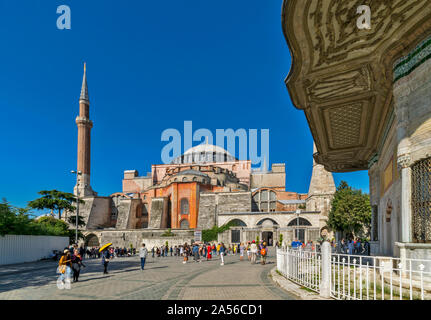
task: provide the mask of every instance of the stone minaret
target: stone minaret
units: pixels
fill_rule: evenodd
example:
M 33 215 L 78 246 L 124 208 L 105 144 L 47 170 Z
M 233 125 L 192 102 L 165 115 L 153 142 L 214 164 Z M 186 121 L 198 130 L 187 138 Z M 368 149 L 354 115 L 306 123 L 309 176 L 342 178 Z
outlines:
M 323 165 L 317 164 L 313 158 L 313 168 L 311 180 L 309 188 L 308 196 L 306 200 L 306 211 L 320 211 L 323 219 L 323 217 L 328 216 L 330 209 L 330 202 L 336 190 L 334 180 L 332 174 L 326 170 Z M 313 142 L 313 154 L 317 152 L 317 148 Z
M 79 105 L 79 115 L 76 120 L 78 131 L 77 170 L 82 172 L 82 175 L 78 177 L 78 182 L 74 189 L 74 193 L 76 194 L 79 187 L 79 197 L 94 196 L 95 194 L 90 185 L 90 172 L 91 130 L 93 123 L 90 119 L 89 112 L 89 102 L 86 72 L 86 66 L 84 63 L 84 72 Z

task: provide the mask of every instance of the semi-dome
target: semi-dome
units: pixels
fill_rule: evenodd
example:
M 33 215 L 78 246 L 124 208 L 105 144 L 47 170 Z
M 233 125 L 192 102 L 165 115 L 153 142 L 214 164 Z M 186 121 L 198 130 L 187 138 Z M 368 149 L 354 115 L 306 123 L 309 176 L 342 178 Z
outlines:
M 225 162 L 230 162 L 238 160 L 227 151 L 221 147 L 215 145 L 209 144 L 207 142 L 191 148 L 186 151 L 183 155 L 174 159 L 173 164 L 196 163 L 206 163 Z
M 196 170 L 192 170 L 192 169 L 190 170 L 185 170 L 180 172 L 176 174 L 176 176 L 181 175 L 192 175 L 203 176 L 208 177 L 208 175 L 202 172 Z

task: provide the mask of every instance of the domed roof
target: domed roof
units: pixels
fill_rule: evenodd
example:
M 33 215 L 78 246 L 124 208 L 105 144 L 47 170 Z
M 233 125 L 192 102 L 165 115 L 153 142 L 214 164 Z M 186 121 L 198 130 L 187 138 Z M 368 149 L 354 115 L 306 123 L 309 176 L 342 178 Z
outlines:
M 218 146 L 209 144 L 207 143 L 203 143 L 199 145 L 191 148 L 187 150 L 184 154 L 184 155 L 200 153 L 214 153 L 226 154 L 230 156 L 232 155 L 229 152 L 222 148 Z
M 180 175 L 192 175 L 203 176 L 208 177 L 208 175 L 199 171 L 195 170 L 185 170 L 183 171 L 182 171 L 176 174 L 177 176 Z
M 236 161 L 238 160 L 227 151 L 221 147 L 214 145 L 208 143 L 208 139 L 206 142 L 199 145 L 191 148 L 187 150 L 184 154 L 179 157 L 175 158 L 172 162 L 172 164 L 197 163 L 208 163 L 227 162 Z

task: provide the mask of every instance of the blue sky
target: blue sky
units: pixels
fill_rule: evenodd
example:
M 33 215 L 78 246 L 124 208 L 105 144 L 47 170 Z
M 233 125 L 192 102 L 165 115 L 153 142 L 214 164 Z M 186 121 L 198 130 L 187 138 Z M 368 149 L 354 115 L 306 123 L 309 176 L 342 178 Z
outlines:
M 0 195 L 16 206 L 25 206 L 28 201 L 38 197 L 37 192 L 46 189 L 56 189 L 72 192 L 76 179 L 69 171 L 76 168 L 76 149 L 78 104 L 84 61 L 86 61 L 90 99 L 90 116 L 94 123 L 92 134 L 92 188 L 102 196 L 121 191 L 123 170 L 136 169 L 143 175 L 155 164 L 161 163 L 161 151 L 166 142 L 161 142 L 161 132 L 169 127 L 183 131 L 184 121 L 193 121 L 193 129 L 208 128 L 215 134 L 215 129 L 270 129 L 270 163 L 286 162 L 288 191 L 307 192 L 312 170 L 312 137 L 303 113 L 292 106 L 284 81 L 290 69 L 291 59 L 281 28 L 281 1 L 243 0 L 230 1 L 174 0 L 158 1 L 66 0 L 0 1 L 0 33 L 2 45 L 0 52 L 0 105 L 2 110 L 0 171 L 1 175 Z M 368 173 L 363 171 L 346 174 L 334 174 L 336 184 L 343 179 L 368 193 Z M 58 5 L 69 5 L 71 9 L 72 30 L 58 30 L 56 26 Z

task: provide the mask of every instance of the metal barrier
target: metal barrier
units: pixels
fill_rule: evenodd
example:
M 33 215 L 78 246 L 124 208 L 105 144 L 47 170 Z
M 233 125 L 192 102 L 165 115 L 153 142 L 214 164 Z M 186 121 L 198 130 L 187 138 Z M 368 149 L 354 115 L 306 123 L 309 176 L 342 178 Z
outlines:
M 321 252 L 311 251 L 306 251 L 302 249 L 277 249 L 277 271 L 288 279 L 304 287 L 314 291 L 326 297 L 331 297 L 338 300 L 426 300 L 431 299 L 431 260 L 407 259 L 388 257 L 339 254 L 332 253 L 328 244 L 326 249 Z

